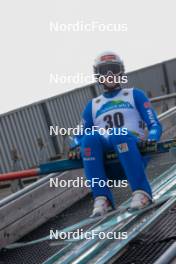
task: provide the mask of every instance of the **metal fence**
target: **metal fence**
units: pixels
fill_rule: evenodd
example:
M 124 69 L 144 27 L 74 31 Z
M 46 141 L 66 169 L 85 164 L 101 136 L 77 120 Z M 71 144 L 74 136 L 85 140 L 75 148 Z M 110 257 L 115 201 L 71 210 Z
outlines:
M 37 104 L 25 107 L 19 110 L 8 113 L 0 117 L 0 168 L 1 172 L 9 171 L 14 170 L 18 167 L 18 169 L 23 169 L 34 166 L 40 162 L 41 156 L 45 156 L 47 160 L 51 156 L 55 154 L 54 148 L 49 135 L 46 120 L 42 108 L 41 104 Z
M 15 168 L 24 169 L 34 166 L 41 162 L 45 162 L 51 157 L 63 152 L 63 147 L 65 138 L 62 136 L 49 136 L 49 129 L 50 125 L 68 128 L 69 127 L 75 127 L 79 122 L 82 111 L 89 99 L 97 96 L 101 91 L 96 84 L 92 84 L 45 100 L 39 102 L 8 113 L 0 116 L 0 172 L 5 172 L 15 170 Z M 176 59 L 175 59 L 132 72 L 128 73 L 128 87 L 138 87 L 143 89 L 149 97 L 154 97 L 164 95 L 176 91 Z M 156 102 L 154 106 L 159 114 L 176 104 L 176 100 L 172 99 L 161 104 Z
M 167 78 L 168 79 L 169 91 L 171 93 L 176 92 L 176 59 L 171 60 L 167 61 L 163 64 L 165 65 Z
M 167 92 L 167 84 L 166 84 L 163 72 L 163 64 L 156 64 L 158 65 L 151 66 L 128 74 L 128 81 L 127 86 L 133 87 L 138 87 L 142 89 L 146 92 L 149 97 L 154 97 L 166 94 Z

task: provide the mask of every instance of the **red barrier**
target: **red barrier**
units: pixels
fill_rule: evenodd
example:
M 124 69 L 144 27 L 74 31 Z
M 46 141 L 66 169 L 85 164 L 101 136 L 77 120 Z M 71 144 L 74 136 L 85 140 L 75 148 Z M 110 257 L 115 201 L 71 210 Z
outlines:
M 0 181 L 5 181 L 19 179 L 31 177 L 39 175 L 39 171 L 41 171 L 37 168 L 33 168 L 35 169 L 30 169 L 26 170 L 18 171 L 8 173 L 0 174 Z

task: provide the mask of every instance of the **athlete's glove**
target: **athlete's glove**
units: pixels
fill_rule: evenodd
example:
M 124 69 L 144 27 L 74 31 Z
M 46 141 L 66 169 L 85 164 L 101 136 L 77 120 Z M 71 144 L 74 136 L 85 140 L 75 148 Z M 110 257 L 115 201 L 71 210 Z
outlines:
M 160 129 L 157 128 L 159 127 L 154 127 L 150 129 L 148 135 L 148 139 L 146 139 L 150 142 L 157 141 L 160 139 L 160 133 L 161 133 Z

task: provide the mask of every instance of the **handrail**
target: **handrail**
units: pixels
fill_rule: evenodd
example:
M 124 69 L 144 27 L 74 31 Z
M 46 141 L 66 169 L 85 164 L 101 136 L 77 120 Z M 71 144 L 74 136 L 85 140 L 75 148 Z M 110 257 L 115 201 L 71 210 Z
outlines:
M 158 260 L 153 264 L 169 264 L 176 256 L 176 242 L 174 242 L 165 252 L 162 256 L 158 258 Z
M 176 98 L 176 93 L 170 93 L 172 94 L 168 94 L 156 97 L 150 99 L 151 102 L 153 103 L 163 101 L 169 99 Z
M 33 190 L 43 184 L 47 182 L 52 177 L 62 176 L 62 175 L 66 173 L 67 172 L 61 172 L 63 173 L 58 172 L 59 173 L 53 173 L 46 176 L 33 183 L 18 191 L 9 195 L 10 196 L 5 197 L 1 200 L 0 201 L 0 208 L 9 203 L 12 201 L 13 201 L 18 198 L 32 190 Z M 60 173 L 60 175 L 58 174 Z
M 173 107 L 168 110 L 164 112 L 159 115 L 158 116 L 159 120 L 161 121 L 166 118 L 170 117 L 170 115 L 176 113 L 176 106 Z

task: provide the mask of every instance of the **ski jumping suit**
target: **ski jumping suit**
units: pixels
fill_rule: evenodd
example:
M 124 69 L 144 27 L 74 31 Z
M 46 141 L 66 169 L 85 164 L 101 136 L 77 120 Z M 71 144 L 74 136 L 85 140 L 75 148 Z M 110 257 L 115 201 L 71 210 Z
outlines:
M 145 191 L 151 199 L 152 197 L 152 191 L 145 173 L 145 168 L 147 164 L 146 160 L 140 153 L 136 143 L 144 139 L 158 141 L 162 133 L 162 128 L 157 118 L 156 114 L 152 108 L 149 100 L 141 89 L 134 88 L 125 88 L 110 92 L 106 92 L 90 101 L 88 103 L 82 114 L 84 129 L 88 128 L 92 129 L 92 126 L 97 126 L 106 129 L 110 127 L 123 128 L 128 128 L 128 135 L 117 135 L 114 133 L 111 135 L 101 135 L 98 131 L 91 134 L 80 137 L 81 153 L 83 160 L 84 167 L 86 178 L 91 181 L 94 178 L 107 182 L 108 178 L 105 171 L 104 160 L 104 153 L 110 150 L 114 150 L 117 154 L 131 188 L 132 192 L 139 190 Z M 100 187 L 98 183 L 91 187 L 93 193 L 93 197 L 102 196 L 106 196 L 114 207 L 114 203 L 112 194 L 108 186 Z M 145 123 L 147 125 L 148 131 L 147 138 L 144 132 Z

